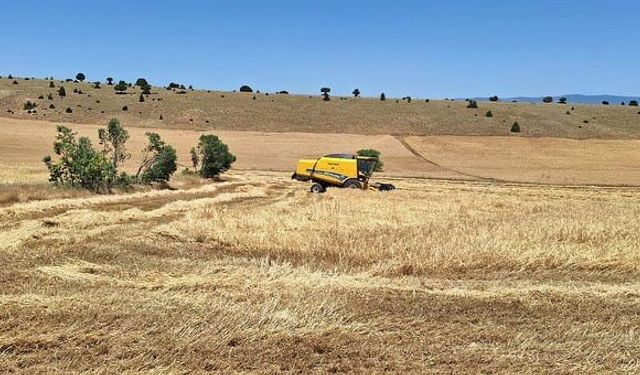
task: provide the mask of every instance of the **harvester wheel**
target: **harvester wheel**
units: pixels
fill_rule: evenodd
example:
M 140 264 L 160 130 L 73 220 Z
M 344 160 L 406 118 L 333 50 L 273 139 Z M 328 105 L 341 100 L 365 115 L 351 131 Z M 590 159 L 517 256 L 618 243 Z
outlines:
M 317 194 L 324 192 L 325 190 L 324 186 L 323 186 L 319 183 L 316 182 L 312 184 L 310 190 L 312 193 Z
M 348 180 L 344 185 L 345 188 L 356 189 L 362 189 L 362 185 L 360 181 L 354 180 Z

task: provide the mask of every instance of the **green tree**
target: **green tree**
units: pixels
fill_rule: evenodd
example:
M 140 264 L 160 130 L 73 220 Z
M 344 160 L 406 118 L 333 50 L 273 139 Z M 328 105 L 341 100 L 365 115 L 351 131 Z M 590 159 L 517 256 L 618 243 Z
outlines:
M 139 97 L 139 102 L 145 102 L 145 99 L 143 94 L 141 93 Z
M 636 100 L 630 100 L 628 105 L 631 106 L 638 107 L 638 101 Z
M 246 85 L 242 85 L 239 89 L 240 92 L 245 92 L 252 93 L 253 91 L 253 90 L 250 86 Z
M 144 78 L 138 78 L 135 83 L 135 86 L 142 88 L 148 84 L 147 80 Z
M 520 126 L 518 122 L 514 122 L 514 123 L 511 128 L 511 132 L 516 133 L 522 132 L 521 131 Z
M 121 125 L 118 119 L 112 118 L 108 123 L 107 128 L 102 128 L 98 130 L 99 144 L 103 146 L 103 153 L 109 157 L 116 171 L 119 164 L 130 158 L 130 154 L 127 152 L 125 144 L 129 138 L 129 134 Z
M 553 101 L 553 97 L 549 96 L 547 96 L 542 99 L 542 101 L 545 103 L 552 103 Z
M 567 98 L 565 97 L 561 97 L 560 99 L 559 97 L 558 103 L 561 104 L 566 104 L 567 102 Z
M 64 87 L 62 86 L 60 86 L 58 90 L 58 95 L 61 97 L 65 97 L 66 95 L 66 91 Z
M 49 88 L 55 88 L 55 85 L 53 81 L 50 81 L 49 84 Z
M 58 160 L 54 161 L 49 155 L 45 156 L 43 160 L 49 171 L 50 176 L 49 180 L 54 183 L 89 189 L 99 192 L 109 192 L 116 176 L 116 169 L 108 158 L 101 152 L 94 149 L 89 138 L 85 137 L 76 138 L 76 133 L 63 126 L 58 126 L 57 129 L 56 141 L 54 143 L 54 153 L 58 156 Z
M 111 77 L 107 77 L 106 80 L 108 85 L 113 85 L 113 80 L 115 80 Z
M 79 73 L 76 75 L 76 79 L 79 81 L 83 82 L 86 78 L 85 74 L 83 73 Z
M 117 91 L 118 94 L 123 94 L 128 88 L 128 86 L 126 82 L 121 80 L 118 84 L 114 86 L 114 90 Z
M 373 149 L 362 149 L 358 151 L 357 150 L 357 155 L 362 156 L 369 157 L 373 157 L 377 158 L 376 167 L 375 165 L 374 171 L 378 172 L 382 172 L 384 164 L 380 157 L 381 154 L 380 151 Z
M 380 96 L 380 101 L 386 101 L 386 95 L 383 93 L 381 93 Z
M 194 168 L 198 171 L 201 176 L 205 178 L 212 178 L 228 170 L 236 160 L 235 156 L 229 152 L 228 146 L 221 141 L 216 135 L 202 135 L 197 146 L 191 149 L 191 156 Z
M 361 93 L 359 89 L 357 88 L 353 90 L 352 93 L 356 98 L 360 96 Z
M 157 182 L 167 182 L 177 169 L 177 157 L 176 150 L 171 146 L 166 144 L 157 133 L 146 133 L 148 140 L 148 144 L 143 150 L 143 159 L 135 178 L 146 183 Z
M 493 96 L 488 99 L 492 102 L 496 102 L 499 101 L 499 97 L 494 95 L 495 96 Z
M 151 85 L 147 84 L 143 86 L 142 87 L 142 94 L 149 95 L 151 94 Z

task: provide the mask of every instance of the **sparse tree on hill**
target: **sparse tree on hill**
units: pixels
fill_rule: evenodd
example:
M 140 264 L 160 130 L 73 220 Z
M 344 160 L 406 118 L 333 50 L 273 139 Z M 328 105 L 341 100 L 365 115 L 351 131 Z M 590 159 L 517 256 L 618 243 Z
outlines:
M 486 112 L 485 117 L 489 118 L 493 117 L 493 114 L 491 110 L 490 110 Z
M 381 93 L 380 96 L 380 101 L 386 101 L 386 97 L 385 93 Z
M 107 77 L 106 80 L 108 85 L 113 85 L 113 78 L 111 77 Z
M 191 157 L 194 169 L 198 170 L 199 174 L 205 178 L 212 178 L 228 170 L 235 161 L 236 157 L 228 151 L 228 146 L 221 141 L 216 135 L 202 135 L 197 146 L 191 149 Z
M 83 82 L 86 78 L 85 74 L 83 73 L 78 73 L 76 76 L 76 80 L 81 81 L 79 82 Z
M 553 98 L 551 96 L 548 96 L 544 97 L 542 101 L 545 103 L 551 103 L 553 102 Z
M 53 100 L 53 96 L 50 92 L 47 97 L 48 100 Z
M 352 93 L 356 98 L 360 96 L 361 93 L 359 89 L 357 88 L 353 90 Z
M 475 100 L 469 100 L 467 107 L 467 108 L 472 109 L 476 109 L 478 108 L 477 101 Z
M 250 86 L 246 85 L 242 85 L 239 89 L 240 92 L 244 92 L 251 93 L 253 92 L 253 90 Z
M 331 92 L 331 89 L 327 87 L 322 87 L 320 91 L 322 92 L 320 93 L 327 93 L 327 94 Z
M 514 123 L 511 128 L 511 132 L 515 133 L 519 133 L 521 131 L 520 126 L 518 122 L 514 122 Z
M 602 105 L 608 106 L 610 103 L 607 101 L 602 101 Z
M 49 88 L 55 88 L 55 85 L 53 81 L 50 81 L 49 84 Z
M 139 97 L 139 102 L 143 103 L 144 101 L 145 103 L 145 99 L 143 94 L 141 93 Z
M 496 102 L 500 100 L 499 99 L 498 96 L 492 96 L 488 99 L 492 102 Z
M 66 95 L 66 91 L 64 87 L 62 86 L 60 86 L 58 90 L 58 95 L 61 97 L 65 97 Z
M 149 84 L 145 84 L 147 85 L 142 86 L 142 94 L 149 95 L 151 94 L 151 85 Z
M 114 90 L 119 94 L 124 94 L 128 88 L 128 86 L 126 82 L 121 80 L 118 84 L 114 86 Z
M 559 97 L 558 103 L 561 104 L 567 104 L 567 98 L 565 97 L 561 97 L 560 99 Z
M 639 106 L 637 105 L 639 105 L 637 100 L 630 100 L 628 105 L 630 106 L 637 107 Z
M 101 89 L 100 83 L 99 81 L 95 81 L 94 83 L 94 87 L 92 88 L 97 89 Z
M 135 86 L 142 88 L 148 84 L 147 80 L 144 78 L 138 78 L 135 83 Z

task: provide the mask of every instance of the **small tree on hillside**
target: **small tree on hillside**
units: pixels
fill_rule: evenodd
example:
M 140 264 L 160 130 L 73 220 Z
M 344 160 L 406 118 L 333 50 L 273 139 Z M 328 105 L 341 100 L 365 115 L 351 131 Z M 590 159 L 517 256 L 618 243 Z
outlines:
M 361 93 L 359 89 L 357 88 L 353 90 L 352 93 L 356 98 L 360 96 Z
M 107 77 L 106 80 L 108 85 L 113 85 L 113 78 L 111 77 Z
M 548 96 L 544 97 L 542 101 L 545 103 L 551 103 L 553 102 L 553 98 L 551 96 Z
M 83 82 L 86 78 L 85 74 L 83 73 L 78 73 L 76 76 L 76 80 L 81 81 L 79 82 Z
M 66 91 L 64 87 L 62 86 L 60 86 L 58 90 L 58 95 L 61 97 L 65 97 L 66 95 Z
M 519 133 L 521 131 L 520 126 L 518 122 L 514 122 L 514 123 L 511 128 L 511 132 L 515 133 Z
M 498 96 L 493 96 L 488 99 L 492 102 L 496 102 L 500 100 L 499 99 Z
M 135 178 L 146 183 L 157 182 L 167 182 L 177 169 L 177 157 L 175 149 L 172 146 L 165 144 L 157 133 L 146 133 L 148 140 L 148 144 L 143 150 L 143 159 Z
M 149 95 L 151 94 L 151 85 L 147 84 L 143 86 L 142 87 L 142 94 Z
M 142 88 L 148 84 L 147 80 L 144 78 L 138 78 L 135 83 L 135 86 Z
M 240 92 L 244 92 L 251 93 L 253 92 L 253 90 L 250 86 L 246 85 L 242 85 L 239 89 Z
M 374 157 L 378 159 L 376 165 L 374 169 L 375 172 L 382 172 L 384 164 L 380 157 L 381 154 L 380 151 L 373 149 L 362 149 L 358 151 L 357 150 L 357 155 L 360 156 L 370 157 Z
M 121 80 L 118 84 L 114 86 L 114 90 L 118 93 L 116 94 L 123 94 L 127 91 L 128 87 L 127 83 L 126 82 Z
M 49 84 L 49 88 L 55 88 L 55 85 L 53 81 L 50 81 Z
M 141 93 L 139 97 L 139 102 L 145 102 L 145 99 L 143 94 Z
M 475 100 L 469 100 L 467 107 L 467 108 L 472 109 L 476 109 L 478 108 L 477 101 Z
M 628 105 L 631 106 L 638 107 L 638 105 L 639 105 L 637 100 L 630 100 Z
M 567 104 L 567 98 L 565 97 L 561 97 L 560 99 L 559 97 L 558 103 L 561 104 Z
M 380 96 L 380 101 L 386 101 L 386 97 L 385 93 L 381 93 Z
M 608 106 L 610 103 L 607 101 L 602 101 L 602 105 Z
M 130 158 L 130 154 L 126 151 L 125 143 L 129 138 L 129 134 L 121 125 L 118 119 L 114 118 L 109 121 L 106 129 L 104 128 L 99 129 L 98 134 L 99 142 L 103 147 L 104 154 L 110 158 L 115 169 L 117 169 L 118 165 Z
M 101 89 L 100 83 L 99 81 L 95 81 L 94 84 L 93 88 L 96 89 Z
M 236 160 L 235 156 L 229 152 L 228 146 L 221 141 L 216 135 L 202 135 L 197 146 L 191 149 L 191 157 L 194 169 L 198 170 L 199 174 L 205 178 L 212 178 L 228 170 Z

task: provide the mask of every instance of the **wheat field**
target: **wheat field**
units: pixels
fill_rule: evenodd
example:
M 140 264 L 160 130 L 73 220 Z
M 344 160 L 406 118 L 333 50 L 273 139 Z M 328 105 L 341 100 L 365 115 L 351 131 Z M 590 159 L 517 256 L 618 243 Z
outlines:
M 304 183 L 291 182 L 284 172 L 235 172 L 216 184 L 178 177 L 175 190 L 151 190 L 111 196 L 84 195 L 43 197 L 0 206 L 0 367 L 6 373 L 328 373 L 382 373 L 386 372 L 429 373 L 630 373 L 640 371 L 640 293 L 640 192 L 637 188 L 554 187 L 473 181 L 394 180 L 399 189 L 391 192 L 329 190 L 325 195 L 310 195 Z

